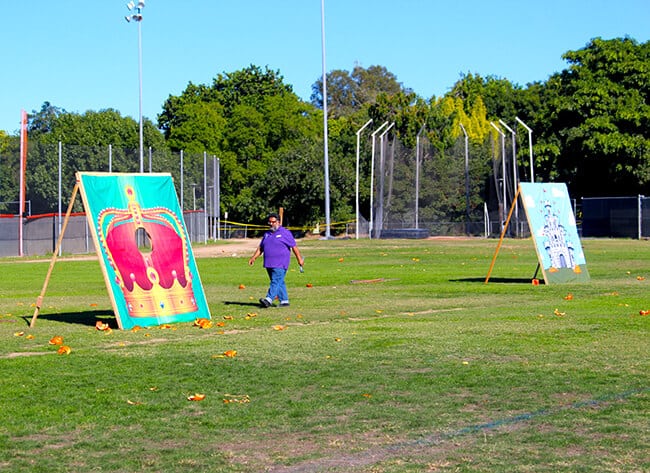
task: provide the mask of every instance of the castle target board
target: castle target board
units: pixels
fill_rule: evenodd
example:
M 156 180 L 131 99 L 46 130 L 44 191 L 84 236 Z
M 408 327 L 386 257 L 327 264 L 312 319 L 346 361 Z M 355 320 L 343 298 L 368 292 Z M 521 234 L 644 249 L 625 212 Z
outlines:
M 126 329 L 194 320 L 198 318 L 211 318 L 171 175 L 166 173 L 153 174 L 99 173 L 77 172 L 77 181 L 98 256 L 119 328 Z
M 589 274 L 587 268 L 586 261 L 577 230 L 576 222 L 566 184 L 562 183 L 520 183 L 520 192 L 538 257 L 539 264 L 546 284 L 557 283 L 582 282 L 589 281 Z

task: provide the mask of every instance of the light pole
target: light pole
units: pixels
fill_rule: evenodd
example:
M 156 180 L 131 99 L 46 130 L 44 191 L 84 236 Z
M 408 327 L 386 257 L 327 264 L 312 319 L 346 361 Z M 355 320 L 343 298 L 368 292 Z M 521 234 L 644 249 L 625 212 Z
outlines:
M 379 136 L 380 150 L 380 166 L 379 164 L 380 178 L 378 188 L 378 215 L 377 234 L 379 237 L 383 228 L 384 204 L 384 189 L 385 175 L 384 138 L 387 133 L 395 124 L 393 121 L 388 127 L 383 130 Z
M 469 173 L 469 164 L 468 141 L 468 135 L 462 123 L 459 123 L 461 129 L 464 135 L 465 153 L 465 182 L 466 204 L 466 216 L 467 220 L 466 227 L 466 232 L 469 237 L 470 232 L 469 228 L 470 222 L 470 196 Z
M 359 239 L 359 221 L 360 217 L 359 206 L 359 178 L 360 144 L 360 134 L 367 126 L 371 124 L 373 120 L 369 119 L 356 133 L 356 170 L 355 193 L 356 217 L 356 239 Z
M 375 148 L 375 140 L 376 134 L 384 128 L 390 122 L 386 121 L 378 128 L 371 134 L 372 140 L 371 163 L 371 168 L 370 191 L 370 202 L 369 225 L 369 238 L 372 239 L 373 221 L 373 204 L 374 206 L 373 198 L 374 176 L 374 170 Z
M 415 228 L 419 230 L 419 176 L 421 160 L 420 157 L 420 136 L 426 127 L 426 121 L 421 128 L 416 136 L 416 159 L 415 182 Z
M 331 223 L 330 216 L 330 193 L 329 170 L 328 145 L 328 122 L 327 99 L 326 74 L 325 22 L 325 11 L 324 0 L 321 0 L 321 22 L 322 44 L 322 81 L 324 125 L 324 170 L 325 192 L 325 214 L 326 226 L 325 239 L 331 239 L 331 234 L 330 227 Z
M 532 133 L 532 129 L 528 126 L 520 119 L 517 117 L 514 119 L 520 124 L 528 131 L 529 153 L 530 166 L 531 178 L 531 183 L 535 182 L 534 176 L 533 157 Z
M 512 148 L 513 170 L 513 196 L 514 215 L 516 224 L 515 229 L 515 235 L 518 236 L 519 234 L 519 226 L 518 211 L 517 202 L 514 198 L 517 192 L 518 184 L 517 158 L 516 155 L 516 135 L 515 131 L 506 124 L 503 120 L 499 119 L 499 123 L 507 129 L 511 133 L 512 141 Z
M 145 0 L 140 0 L 136 3 L 132 0 L 127 4 L 127 8 L 134 13 L 124 16 L 127 22 L 135 21 L 138 26 L 138 52 L 139 74 L 139 159 L 140 173 L 144 173 L 143 137 L 142 99 L 142 44 L 141 23 L 143 18 L 142 11 L 145 5 Z
M 505 135 L 502 130 L 498 127 L 492 122 L 489 124 L 498 132 L 501 137 L 502 178 L 502 205 L 500 218 L 501 222 L 501 230 L 503 230 L 505 223 L 506 194 L 506 177 L 505 154 Z

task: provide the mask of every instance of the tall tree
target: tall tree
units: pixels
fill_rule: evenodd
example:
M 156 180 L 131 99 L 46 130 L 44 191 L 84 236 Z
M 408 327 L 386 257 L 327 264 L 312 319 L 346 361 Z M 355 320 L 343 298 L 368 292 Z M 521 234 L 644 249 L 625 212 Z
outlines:
M 305 142 L 317 139 L 320 131 L 317 111 L 312 106 L 301 101 L 293 92 L 291 86 L 284 84 L 282 76 L 278 72 L 251 65 L 247 68 L 227 74 L 219 74 L 209 86 L 190 84 L 179 97 L 169 96 L 157 121 L 173 149 L 198 151 L 202 149 L 219 157 L 222 174 L 228 178 L 222 180 L 222 211 L 228 211 L 229 218 L 238 221 L 257 221 L 266 211 L 279 207 L 281 196 L 277 193 L 269 191 L 268 187 L 277 187 L 279 183 L 268 180 L 272 167 L 279 167 L 279 172 L 285 175 L 289 169 L 289 163 L 277 159 L 279 155 L 291 155 L 288 150 L 298 153 L 302 152 Z
M 575 196 L 614 195 L 628 195 L 632 193 L 647 193 L 650 182 L 650 65 L 650 42 L 640 44 L 629 38 L 606 40 L 595 38 L 582 49 L 568 52 L 563 56 L 569 63 L 569 68 L 551 77 L 545 85 L 542 114 L 546 123 L 537 149 L 543 152 L 541 158 L 556 178 L 567 183 Z
M 380 94 L 394 95 L 403 92 L 407 94 L 412 91 L 403 88 L 402 84 L 398 82 L 396 76 L 382 66 L 371 66 L 366 69 L 360 66 L 355 66 L 352 73 L 342 70 L 334 70 L 326 74 L 328 102 L 328 115 L 333 117 L 348 116 L 375 102 Z M 323 85 L 321 77 L 312 86 L 311 103 L 317 107 L 323 109 Z

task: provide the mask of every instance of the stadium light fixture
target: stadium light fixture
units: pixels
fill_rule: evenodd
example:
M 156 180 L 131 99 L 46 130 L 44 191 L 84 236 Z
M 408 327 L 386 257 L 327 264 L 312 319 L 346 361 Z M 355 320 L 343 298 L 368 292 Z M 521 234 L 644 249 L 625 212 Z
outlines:
M 359 239 L 359 221 L 360 217 L 359 206 L 359 177 L 360 171 L 359 167 L 360 155 L 360 135 L 365 128 L 373 122 L 373 119 L 369 119 L 356 133 L 356 170 L 355 193 L 356 219 L 356 225 L 355 223 L 356 231 L 356 239 Z
M 370 194 L 370 202 L 369 225 L 369 238 L 372 239 L 373 219 L 373 205 L 374 171 L 375 149 L 375 138 L 378 132 L 380 132 L 390 122 L 386 121 L 378 128 L 371 134 L 372 139 L 371 164 Z
M 526 129 L 528 133 L 529 151 L 530 168 L 531 176 L 531 183 L 535 183 L 534 174 L 533 157 L 532 134 L 532 129 L 528 126 L 519 118 L 515 116 L 515 120 Z
M 135 1 L 131 1 L 126 5 L 129 11 L 134 12 L 124 17 L 128 22 L 135 21 L 138 25 L 138 45 L 139 97 L 139 159 L 140 173 L 143 173 L 144 169 L 143 136 L 142 100 L 142 44 L 141 23 L 143 18 L 142 11 L 145 5 L 145 0 L 139 0 L 136 5 Z

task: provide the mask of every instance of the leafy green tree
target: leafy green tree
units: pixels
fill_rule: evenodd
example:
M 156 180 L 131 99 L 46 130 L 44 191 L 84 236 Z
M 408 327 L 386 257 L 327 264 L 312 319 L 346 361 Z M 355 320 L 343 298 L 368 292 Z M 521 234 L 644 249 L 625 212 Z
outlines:
M 650 63 L 650 42 L 640 44 L 629 38 L 606 40 L 595 38 L 582 49 L 568 52 L 563 56 L 569 63 L 569 68 L 551 77 L 544 87 L 541 114 L 544 126 L 538 147 L 549 176 L 568 183 L 574 196 L 613 195 L 628 195 L 632 193 L 647 193 L 650 180 Z
M 221 180 L 221 211 L 228 211 L 230 220 L 250 222 L 259 220 L 269 209 L 277 209 L 283 197 L 279 193 L 268 190 L 279 185 L 268 178 L 276 169 L 283 175 L 290 173 L 290 164 L 277 156 L 289 156 L 301 150 L 305 142 L 318 139 L 319 131 L 318 111 L 310 105 L 303 102 L 293 93 L 291 86 L 285 84 L 278 72 L 251 65 L 247 68 L 227 74 L 219 74 L 209 86 L 190 84 L 180 96 L 168 98 L 158 119 L 158 123 L 173 150 L 204 150 L 220 159 L 221 173 L 225 178 Z M 194 178 L 196 182 L 201 182 L 201 169 Z M 295 213 L 304 219 L 305 214 Z
M 403 92 L 408 95 L 411 91 L 403 88 L 402 84 L 398 82 L 396 76 L 382 66 L 372 66 L 366 69 L 360 66 L 355 66 L 352 73 L 342 70 L 334 70 L 326 74 L 328 102 L 328 115 L 335 118 L 352 114 L 375 102 L 380 94 L 394 95 Z M 323 85 L 321 77 L 312 86 L 311 103 L 317 107 L 323 109 Z
M 26 175 L 27 199 L 31 200 L 33 213 L 42 213 L 55 211 L 58 207 L 58 143 L 62 142 L 62 190 L 64 199 L 71 195 L 76 171 L 109 171 L 109 145 L 112 145 L 112 171 L 137 172 L 139 168 L 139 124 L 131 118 L 122 116 L 115 110 L 88 111 L 83 114 L 69 113 L 45 101 L 39 113 L 35 111 L 29 116 L 28 129 L 29 144 L 28 161 L 28 171 Z M 150 121 L 145 119 L 143 131 L 145 147 L 161 150 L 166 148 L 163 136 Z M 167 160 L 158 164 L 160 171 L 170 171 L 175 170 L 170 161 L 170 157 L 162 151 Z M 79 201 L 75 205 L 75 210 L 81 210 L 81 205 Z

